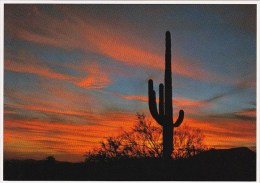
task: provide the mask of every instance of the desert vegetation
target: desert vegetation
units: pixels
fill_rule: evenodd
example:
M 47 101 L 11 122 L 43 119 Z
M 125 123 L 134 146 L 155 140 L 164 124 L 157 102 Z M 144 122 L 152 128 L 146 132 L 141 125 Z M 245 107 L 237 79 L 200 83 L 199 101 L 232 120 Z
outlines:
M 113 137 L 107 137 L 104 141 L 100 143 L 100 147 L 95 149 L 91 151 L 86 154 L 86 162 L 91 161 L 97 161 L 113 159 L 140 158 L 163 158 L 163 133 L 161 128 L 154 124 L 143 114 L 136 113 L 137 121 L 130 131 L 126 131 L 122 130 L 121 134 L 117 136 Z M 176 159 L 185 158 L 189 158 L 198 154 L 208 149 L 204 142 L 204 135 L 199 129 L 195 129 L 188 126 L 189 125 L 185 125 L 174 131 L 174 144 L 175 148 L 171 155 L 172 158 Z
M 76 163 L 64 162 L 57 161 L 54 156 L 49 156 L 42 160 L 4 160 L 4 180 L 102 180 L 106 181 L 111 180 L 151 180 L 200 181 L 204 180 L 209 181 L 225 181 L 229 180 L 236 181 L 252 181 L 256 180 L 256 153 L 247 148 L 238 148 L 218 150 L 214 149 L 210 149 L 205 145 L 203 132 L 185 125 L 183 125 L 174 131 L 174 150 L 168 160 L 163 159 L 162 136 L 162 129 L 155 123 L 150 120 L 143 114 L 137 114 L 137 120 L 133 128 L 128 131 L 122 131 L 118 136 L 108 137 L 101 143 L 99 147 L 85 154 L 85 161 Z

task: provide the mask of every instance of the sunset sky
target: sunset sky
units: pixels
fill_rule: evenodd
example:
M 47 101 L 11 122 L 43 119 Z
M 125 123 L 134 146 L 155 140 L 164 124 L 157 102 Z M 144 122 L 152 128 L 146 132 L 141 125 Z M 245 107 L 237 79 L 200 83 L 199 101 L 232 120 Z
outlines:
M 84 159 L 84 153 L 99 146 L 99 142 L 106 137 L 120 134 L 122 129 L 129 130 L 136 122 L 136 112 L 145 113 L 148 119 L 152 119 L 148 109 L 147 99 L 148 91 L 148 79 L 154 79 L 155 89 L 158 95 L 159 83 L 164 81 L 164 71 L 165 31 L 170 30 L 172 39 L 173 102 L 175 120 L 180 109 L 185 110 L 185 118 L 183 123 L 192 127 L 201 129 L 205 136 L 205 143 L 211 147 L 224 148 L 245 146 L 253 149 L 256 145 L 256 5 L 53 5 L 25 5 L 4 4 L 4 158 L 25 158 L 42 159 L 49 155 L 54 155 L 57 160 L 80 161 Z

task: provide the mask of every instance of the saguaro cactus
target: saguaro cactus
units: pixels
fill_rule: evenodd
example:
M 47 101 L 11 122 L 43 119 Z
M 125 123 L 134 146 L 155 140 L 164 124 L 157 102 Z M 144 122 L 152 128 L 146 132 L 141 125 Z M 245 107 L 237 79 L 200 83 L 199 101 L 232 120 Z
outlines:
M 166 33 L 166 41 L 165 64 L 165 86 L 161 83 L 159 86 L 159 113 L 157 109 L 156 98 L 156 94 L 154 90 L 153 89 L 153 80 L 150 79 L 148 82 L 149 109 L 152 116 L 158 123 L 160 125 L 163 127 L 163 157 L 166 159 L 170 158 L 173 150 L 173 137 L 174 127 L 178 127 L 182 123 L 184 116 L 184 111 L 180 109 L 178 118 L 174 124 L 173 122 L 173 118 L 172 95 L 172 84 L 171 61 L 171 38 L 170 33 L 168 30 Z

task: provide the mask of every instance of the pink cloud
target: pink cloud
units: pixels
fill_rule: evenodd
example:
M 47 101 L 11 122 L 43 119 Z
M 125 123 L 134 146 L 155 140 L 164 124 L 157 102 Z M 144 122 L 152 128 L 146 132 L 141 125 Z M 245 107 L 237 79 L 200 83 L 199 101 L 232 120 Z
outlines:
M 77 85 L 84 88 L 91 89 L 100 89 L 105 87 L 110 84 L 111 84 L 112 81 L 111 80 L 109 77 L 109 75 L 106 70 L 101 68 L 97 63 L 93 63 L 84 67 L 84 71 L 88 74 L 82 80 L 75 83 Z
M 95 62 L 80 65 L 76 67 L 71 65 L 70 66 L 64 65 L 61 66 L 69 67 L 69 69 L 79 71 L 81 72 L 83 76 L 73 76 L 59 73 L 51 69 L 46 65 L 32 55 L 22 52 L 18 52 L 16 56 L 11 56 L 11 58 L 5 59 L 5 63 L 4 68 L 7 72 L 8 71 L 23 73 L 27 73 L 37 75 L 45 78 L 62 80 L 66 82 L 70 82 L 80 87 L 88 89 L 100 89 L 105 87 L 112 83 L 107 69 L 102 68 L 97 62 Z
M 71 161 L 78 161 L 84 159 L 83 155 L 88 151 L 100 146 L 99 144 L 105 137 L 118 135 L 120 133 L 120 129 L 124 128 L 124 130 L 131 128 L 135 121 L 135 116 L 127 112 L 113 111 L 108 111 L 103 114 L 92 114 L 96 115 L 97 123 L 93 125 L 73 123 L 65 124 L 61 122 L 59 123 L 55 123 L 47 121 L 31 119 L 26 120 L 14 119 L 6 119 L 4 125 L 4 149 L 7 154 L 11 153 L 16 154 L 16 158 L 23 155 L 25 159 L 29 157 L 31 153 L 35 157 L 40 157 L 52 154 L 59 158 L 59 160 L 68 160 L 66 155 L 71 154 L 75 155 Z M 50 111 L 54 113 L 58 111 Z
M 18 72 L 25 73 L 35 74 L 41 76 L 54 79 L 65 80 L 72 80 L 75 78 L 74 77 L 56 72 L 50 69 L 45 65 L 32 56 L 26 56 L 23 54 L 19 54 L 19 52 L 17 57 L 13 57 L 9 59 L 5 59 L 4 65 L 4 69 L 8 71 Z
M 164 53 L 155 52 L 151 49 L 151 45 L 138 41 L 141 37 L 135 37 L 126 32 L 127 28 L 116 27 L 120 30 L 115 31 L 114 27 L 93 17 L 85 17 L 84 22 L 76 11 L 75 14 L 64 8 L 57 6 L 58 11 L 69 14 L 68 19 L 64 20 L 56 19 L 38 10 L 34 17 L 30 17 L 30 19 L 26 20 L 32 26 L 26 28 L 17 20 L 11 19 L 7 19 L 7 25 L 6 30 L 11 34 L 21 39 L 39 44 L 46 45 L 68 49 L 82 49 L 88 51 L 93 51 L 132 66 L 141 66 L 150 68 L 164 70 Z M 185 59 L 179 56 L 175 53 L 173 53 L 173 66 L 172 66 L 174 73 L 189 78 L 203 80 L 219 80 L 219 76 L 213 73 L 208 72 L 199 65 L 188 59 Z M 84 82 L 80 82 L 80 85 L 86 86 L 93 81 L 91 78 L 86 78 Z M 31 27 L 37 27 L 37 31 L 33 31 Z M 98 25 L 96 21 L 101 21 Z M 20 28 L 13 29 L 13 27 L 18 27 Z

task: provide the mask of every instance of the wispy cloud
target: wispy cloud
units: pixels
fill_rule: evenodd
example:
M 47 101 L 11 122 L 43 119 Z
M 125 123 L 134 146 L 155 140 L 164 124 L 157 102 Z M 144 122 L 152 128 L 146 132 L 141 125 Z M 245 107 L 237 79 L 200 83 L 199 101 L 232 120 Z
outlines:
M 106 70 L 96 63 L 93 63 L 83 66 L 84 69 L 81 69 L 82 73 L 84 70 L 86 74 L 87 72 L 87 76 L 86 76 L 81 80 L 75 83 L 77 85 L 84 88 L 91 89 L 100 89 L 105 87 L 112 83 L 111 79 L 109 77 L 108 71 Z
M 210 115 L 206 115 L 198 117 L 190 116 L 186 116 L 184 123 L 194 128 L 198 128 L 202 130 L 205 135 L 205 139 L 207 144 L 211 147 L 219 147 L 217 148 L 228 146 L 248 146 L 248 143 L 252 145 L 256 143 L 256 136 L 255 138 L 256 133 L 255 129 L 256 127 L 255 120 L 253 116 L 247 116 L 247 120 L 243 117 L 234 117 L 233 114 L 225 114 L 221 115 L 215 116 Z
M 186 98 L 174 98 L 172 102 L 176 107 L 177 108 L 185 108 L 186 110 L 191 109 L 197 109 L 203 107 L 209 107 L 210 104 L 206 101 L 201 100 L 194 100 Z M 147 103 L 148 101 L 148 96 L 126 96 L 118 94 L 113 93 L 112 95 L 113 95 L 125 100 L 131 100 L 136 101 L 143 102 Z M 157 105 L 159 101 L 158 97 L 157 96 Z
M 21 53 L 20 55 L 19 52 L 17 56 L 13 56 L 10 58 L 5 59 L 4 69 L 8 71 L 33 74 L 53 79 L 66 80 L 71 80 L 76 79 L 72 76 L 63 74 L 56 72 L 49 68 L 44 64 L 35 58 L 31 55 L 25 55 L 25 53 Z
M 243 81 L 233 86 L 233 88 L 227 91 L 216 95 L 210 98 L 204 100 L 203 102 L 208 103 L 212 103 L 220 99 L 222 99 L 229 96 L 243 91 L 244 90 L 251 88 L 255 88 L 255 85 L 253 85 L 257 83 L 252 84 L 254 83 L 253 82 Z
M 83 21 L 77 13 L 73 14 L 68 10 L 63 10 L 59 13 L 67 13 L 71 17 L 65 20 L 56 19 L 42 11 L 38 10 L 35 17 L 28 17 L 30 23 L 30 27 L 25 27 L 17 20 L 7 18 L 6 28 L 8 33 L 20 39 L 39 44 L 63 48 L 64 49 L 81 49 L 87 51 L 93 51 L 99 54 L 112 58 L 117 61 L 125 63 L 131 66 L 145 67 L 162 70 L 164 69 L 164 64 L 162 64 L 164 59 L 163 53 L 155 52 L 145 45 L 139 45 L 137 40 L 142 38 L 131 35 L 123 30 L 114 31 L 114 27 L 112 27 L 105 22 L 98 24 L 95 23 L 100 20 L 96 18 L 92 19 L 88 17 Z M 175 74 L 193 79 L 206 80 L 214 80 L 212 81 L 221 80 L 218 75 L 211 72 L 209 72 L 196 62 L 184 58 L 174 54 L 173 70 Z M 19 27 L 19 29 L 12 29 L 12 26 Z M 63 8 L 58 8 L 59 12 Z M 36 31 L 33 27 L 37 27 Z M 88 79 L 86 82 L 89 83 Z
M 236 119 L 246 121 L 251 121 L 255 122 L 256 120 L 256 109 L 254 108 L 249 108 L 244 110 L 231 113 L 224 113 L 217 115 L 211 115 L 211 117 L 223 119 L 223 118 L 226 119 Z
M 47 121 L 43 121 L 38 119 L 29 119 L 25 120 L 21 119 L 6 119 L 4 125 L 5 130 L 4 133 L 4 148 L 5 152 L 15 152 L 24 153 L 28 151 L 35 154 L 39 152 L 44 153 L 46 157 L 49 154 L 59 155 L 60 154 L 78 154 L 74 161 L 82 160 L 84 153 L 94 148 L 99 146 L 99 144 L 105 137 L 112 136 L 119 134 L 119 129 L 123 128 L 126 130 L 130 128 L 135 121 L 135 117 L 124 112 L 120 113 L 120 111 L 116 111 L 114 112 L 109 112 L 105 114 L 96 115 L 97 122 L 91 125 L 87 124 L 71 123 L 65 124 L 61 121 L 60 123 L 55 123 Z M 66 156 L 62 158 L 61 160 L 66 160 Z
M 18 52 L 16 56 L 13 55 L 7 51 L 6 56 L 4 69 L 7 71 L 32 74 L 49 79 L 56 79 L 61 80 L 66 82 L 70 82 L 80 87 L 88 89 L 99 89 L 103 88 L 107 86 L 113 81 L 109 78 L 109 74 L 107 70 L 101 67 L 102 66 L 95 62 L 88 62 L 88 64 L 81 63 L 76 67 L 71 65 L 69 66 L 65 64 L 61 66 L 74 70 L 81 72 L 81 76 L 74 76 L 67 74 L 60 73 L 52 69 L 41 61 L 32 55 L 28 53 L 22 52 Z

